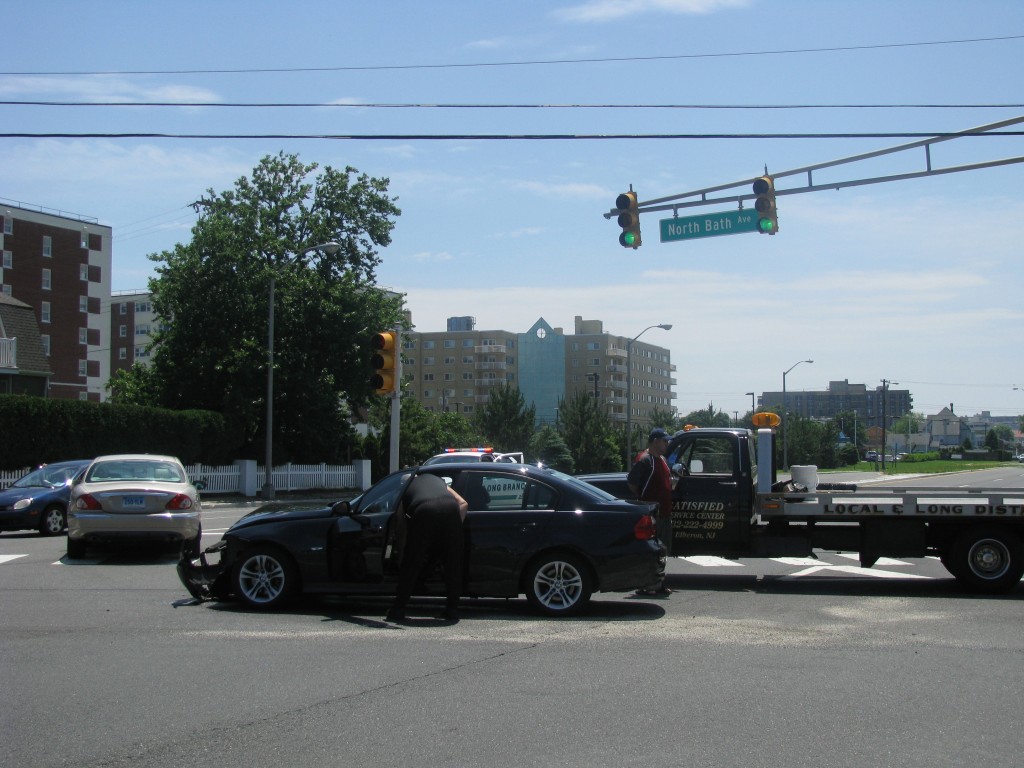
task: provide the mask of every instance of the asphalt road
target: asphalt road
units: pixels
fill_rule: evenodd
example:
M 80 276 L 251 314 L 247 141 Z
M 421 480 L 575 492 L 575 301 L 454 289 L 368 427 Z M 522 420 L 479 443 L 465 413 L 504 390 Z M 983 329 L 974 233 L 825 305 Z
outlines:
M 176 579 L 173 556 L 105 553 L 72 564 L 63 560 L 64 540 L 3 533 L 0 546 L 0 766 L 18 766 L 288 766 L 766 766 L 1018 766 L 1024 743 L 1017 715 L 1024 678 L 1021 608 L 1024 584 L 1003 598 L 967 595 L 934 560 L 891 560 L 868 570 L 831 552 L 800 562 L 672 560 L 669 583 L 676 591 L 667 601 L 598 594 L 587 613 L 574 620 L 536 618 L 522 599 L 466 601 L 461 623 L 448 627 L 423 618 L 402 627 L 383 623 L 384 601 L 309 600 L 284 613 L 263 614 L 211 603 L 196 606 Z M 212 504 L 204 514 L 207 544 L 243 510 Z

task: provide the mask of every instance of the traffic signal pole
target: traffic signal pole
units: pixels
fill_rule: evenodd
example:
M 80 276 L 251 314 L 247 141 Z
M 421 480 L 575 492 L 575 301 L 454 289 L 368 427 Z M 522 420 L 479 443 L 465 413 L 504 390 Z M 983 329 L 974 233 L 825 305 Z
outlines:
M 396 472 L 399 468 L 399 448 L 400 426 L 401 396 L 402 366 L 400 349 L 401 343 L 402 325 L 396 325 L 394 330 L 396 342 L 395 359 L 395 382 L 393 390 L 390 395 L 391 401 L 391 416 L 389 450 L 390 455 L 389 464 L 389 472 Z

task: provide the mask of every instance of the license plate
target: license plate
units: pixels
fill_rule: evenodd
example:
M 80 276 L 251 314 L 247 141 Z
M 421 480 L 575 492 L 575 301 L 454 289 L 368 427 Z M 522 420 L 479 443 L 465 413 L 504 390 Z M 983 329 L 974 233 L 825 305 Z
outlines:
M 145 508 L 145 497 L 141 496 L 124 496 L 122 499 L 122 507 L 126 509 L 141 509 Z

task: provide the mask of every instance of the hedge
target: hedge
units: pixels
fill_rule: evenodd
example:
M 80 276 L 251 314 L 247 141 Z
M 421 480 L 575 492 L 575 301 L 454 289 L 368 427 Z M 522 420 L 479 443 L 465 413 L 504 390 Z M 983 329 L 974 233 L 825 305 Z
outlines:
M 160 408 L 69 400 L 59 400 L 21 395 L 0 395 L 0 469 L 14 469 L 62 460 L 89 458 L 104 454 L 132 452 L 175 455 L 185 464 L 201 463 L 218 465 L 235 460 L 242 442 L 229 428 L 223 416 L 215 412 L 198 410 L 176 411 Z

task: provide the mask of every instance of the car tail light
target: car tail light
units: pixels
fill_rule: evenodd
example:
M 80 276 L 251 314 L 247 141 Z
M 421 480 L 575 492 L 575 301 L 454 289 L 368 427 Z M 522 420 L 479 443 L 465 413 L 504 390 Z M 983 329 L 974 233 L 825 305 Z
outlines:
M 634 535 L 637 540 L 651 540 L 656 538 L 656 523 L 654 518 L 648 514 L 643 514 L 634 526 Z
M 185 494 L 176 494 L 167 504 L 165 508 L 169 510 L 187 510 L 191 508 L 193 504 L 191 498 Z
M 84 494 L 75 501 L 75 508 L 79 510 L 101 510 L 102 506 L 94 497 L 89 494 Z

